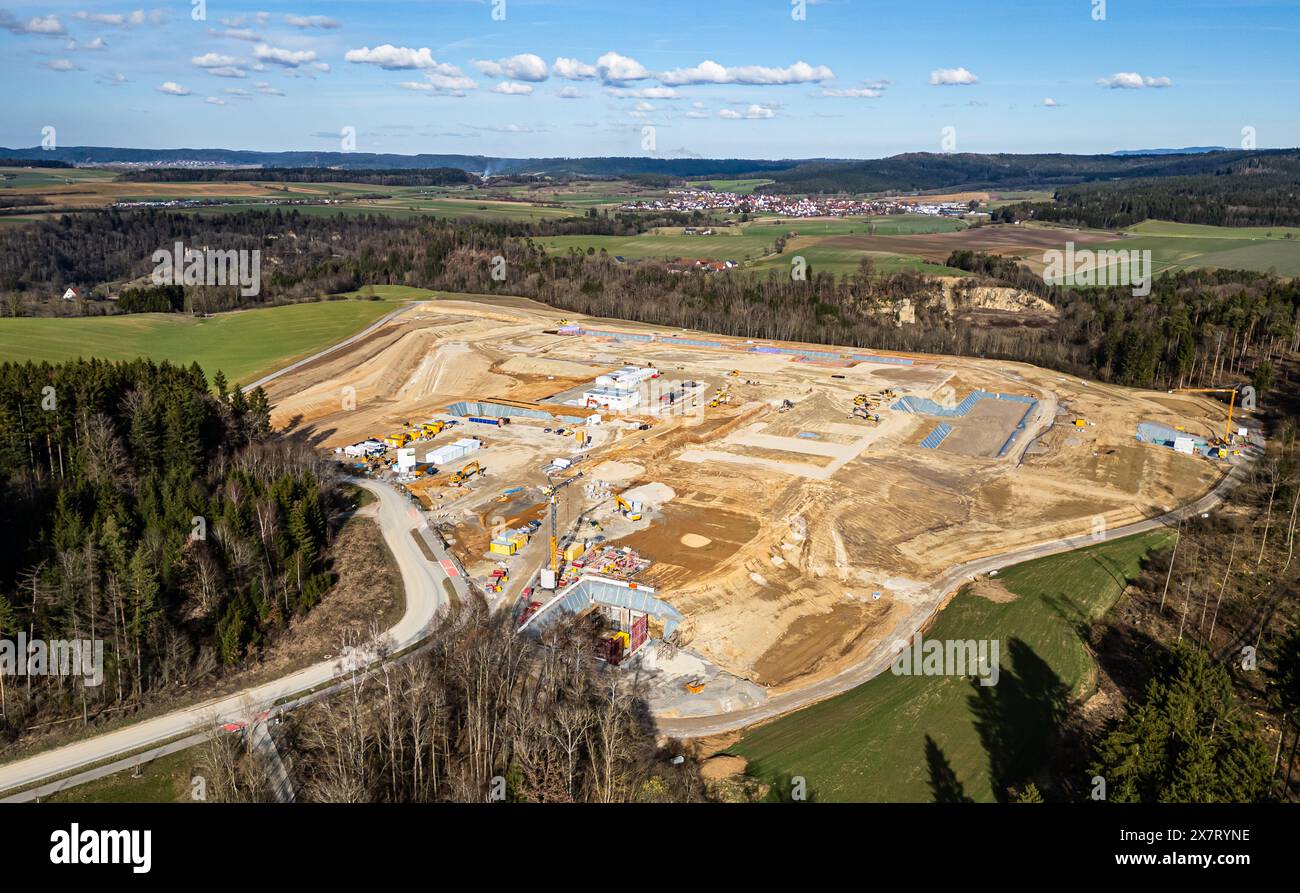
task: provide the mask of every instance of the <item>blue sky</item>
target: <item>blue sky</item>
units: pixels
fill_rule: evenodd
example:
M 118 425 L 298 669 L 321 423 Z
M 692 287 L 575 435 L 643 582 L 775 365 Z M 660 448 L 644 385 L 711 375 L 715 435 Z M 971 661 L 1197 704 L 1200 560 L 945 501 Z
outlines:
M 907 151 L 1105 152 L 1129 148 L 1241 144 L 1243 128 L 1252 128 L 1260 148 L 1300 145 L 1300 0 L 1106 0 L 1104 20 L 1094 20 L 1095 0 L 910 0 L 808 0 L 800 20 L 792 0 L 595 2 L 587 0 L 503 0 L 456 0 L 374 0 L 282 3 L 206 0 L 206 19 L 195 21 L 190 0 L 159 6 L 73 0 L 13 4 L 0 0 L 0 61 L 4 86 L 0 145 L 36 146 L 44 127 L 53 126 L 60 145 L 338 150 L 345 127 L 354 129 L 357 151 L 466 153 L 511 156 L 656 154 L 667 157 L 877 157 Z

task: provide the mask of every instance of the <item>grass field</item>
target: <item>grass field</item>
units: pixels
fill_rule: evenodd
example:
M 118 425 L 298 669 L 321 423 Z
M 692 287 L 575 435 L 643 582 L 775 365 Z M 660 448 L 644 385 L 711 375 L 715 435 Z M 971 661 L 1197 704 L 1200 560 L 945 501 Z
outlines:
M 1013 566 L 996 577 L 1018 598 L 998 603 L 962 590 L 940 614 L 925 639 L 999 640 L 1001 675 L 996 686 L 980 687 L 963 677 L 882 675 L 849 692 L 762 726 L 745 736 L 732 750 L 750 760 L 750 773 L 779 786 L 792 776 L 803 776 L 812 798 L 824 801 L 931 801 L 931 766 L 946 761 L 969 799 L 984 802 L 998 800 L 1005 786 L 1032 778 L 1044 759 L 1054 720 L 1048 705 L 1088 691 L 1094 683 L 1094 663 L 1080 636 L 1080 626 L 1102 616 L 1116 601 L 1149 552 L 1170 542 L 1170 535 L 1162 530 Z
M 133 770 L 127 770 L 71 788 L 45 798 L 43 802 L 58 803 L 193 803 L 191 784 L 200 760 L 198 748 L 189 748 L 156 759 L 139 767 L 140 778 L 133 778 Z
M 817 270 L 839 274 L 855 272 L 863 256 L 873 256 L 880 270 L 888 272 L 905 269 L 957 276 L 962 273 L 908 254 L 906 236 L 952 232 L 966 228 L 962 221 L 916 215 L 894 215 L 862 218 L 808 219 L 760 218 L 746 224 L 715 229 L 712 235 L 685 235 L 680 228 L 663 228 L 635 236 L 562 236 L 539 240 L 547 250 L 560 252 L 591 249 L 633 259 L 674 259 L 683 257 L 739 261 L 744 269 L 760 272 L 788 268 L 792 256 L 799 253 Z M 898 238 L 898 252 L 872 251 L 819 245 L 821 239 L 856 234 Z M 787 238 L 787 250 L 781 255 L 771 254 L 776 239 Z
M 142 357 L 184 364 L 197 362 L 210 378 L 220 369 L 231 383 L 251 381 L 293 361 L 309 355 L 351 335 L 397 307 L 400 300 L 429 296 L 432 292 L 395 286 L 376 286 L 377 300 L 335 300 L 238 311 L 200 319 L 178 314 L 135 314 L 105 317 L 0 319 L 0 355 L 8 360 L 57 362 L 81 357 L 120 360 Z

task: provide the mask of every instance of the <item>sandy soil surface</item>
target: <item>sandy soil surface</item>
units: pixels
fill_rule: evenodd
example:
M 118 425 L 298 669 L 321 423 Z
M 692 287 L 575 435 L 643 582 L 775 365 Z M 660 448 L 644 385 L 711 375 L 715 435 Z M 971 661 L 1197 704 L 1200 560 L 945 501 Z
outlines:
M 457 538 L 456 552 L 474 575 L 497 563 L 485 554 L 492 529 L 544 516 L 544 468 L 557 457 L 572 460 L 585 481 L 564 491 L 560 535 L 601 536 L 655 561 L 642 580 L 685 615 L 678 644 L 729 672 L 775 691 L 830 675 L 874 647 L 919 601 L 929 582 L 954 565 L 1007 550 L 1148 518 L 1207 491 L 1224 470 L 1216 464 L 1135 442 L 1136 425 L 1147 420 L 1182 426 L 1201 436 L 1221 428 L 1227 406 L 1210 400 L 1101 385 L 1024 364 L 914 355 L 912 365 L 861 362 L 845 367 L 796 362 L 786 355 L 754 353 L 752 342 L 609 320 L 586 320 L 530 302 L 461 299 L 423 302 L 363 341 L 270 384 L 275 424 L 298 426 L 328 448 L 396 430 L 405 420 L 435 417 L 457 400 L 511 399 L 560 414 L 566 408 L 549 400 L 623 364 L 654 365 L 662 374 L 646 395 L 647 407 L 683 380 L 703 383 L 704 400 L 682 415 L 641 412 L 588 427 L 593 443 L 581 451 L 572 437 L 543 430 L 572 424 L 518 419 L 505 428 L 459 424 L 419 450 L 472 434 L 484 438 L 483 474 L 454 489 L 441 473 L 418 484 L 436 521 Z M 936 450 L 919 446 L 940 419 L 882 407 L 878 425 L 851 416 L 853 395 L 888 389 L 953 405 L 975 388 L 1038 400 L 1006 454 L 997 455 L 1025 414 L 1026 403 L 985 400 L 952 424 L 953 432 Z M 595 328 L 654 335 L 652 342 L 633 342 L 548 334 L 562 317 Z M 631 525 L 613 510 L 613 492 L 645 503 L 644 520 Z M 673 343 L 674 336 L 723 341 L 723 349 Z M 713 409 L 701 404 L 720 388 L 731 400 Z M 498 502 L 512 486 L 526 492 Z

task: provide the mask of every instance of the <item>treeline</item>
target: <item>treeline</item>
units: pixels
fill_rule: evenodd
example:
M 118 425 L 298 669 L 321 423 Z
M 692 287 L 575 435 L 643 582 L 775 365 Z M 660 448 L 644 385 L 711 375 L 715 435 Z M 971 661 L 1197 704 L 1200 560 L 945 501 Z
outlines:
M 182 214 L 150 210 L 68 215 L 37 221 L 18 230 L 0 230 L 0 291 L 51 294 L 74 282 L 86 287 L 141 279 L 154 270 L 153 253 L 161 249 L 172 253 L 178 240 L 188 249 L 262 251 L 262 290 L 258 298 L 242 298 L 235 287 L 207 286 L 186 289 L 195 311 L 214 312 L 257 302 L 301 299 L 356 290 L 364 285 L 403 282 L 420 277 L 437 278 L 446 259 L 461 249 L 488 250 L 516 238 L 570 235 L 635 235 L 653 227 L 699 222 L 692 215 L 670 211 L 651 215 L 629 212 L 609 214 L 598 213 L 530 224 L 514 221 L 395 219 L 377 215 L 313 215 L 291 209 L 206 215 Z
M 16 167 L 58 169 L 72 169 L 74 165 L 66 161 L 44 158 L 0 158 L 0 167 Z
M 185 294 L 183 286 L 172 284 L 122 290 L 117 302 L 117 310 L 122 313 L 161 312 L 179 312 L 185 308 Z
M 119 176 L 120 180 L 134 182 L 276 182 L 299 183 L 352 183 L 389 186 L 423 186 L 472 185 L 481 182 L 479 177 L 462 169 L 446 167 L 408 170 L 378 169 L 342 169 L 326 167 L 293 167 L 287 168 L 148 168 L 128 171 Z
M 995 327 L 949 310 L 943 281 L 913 272 L 881 273 L 868 259 L 854 273 L 838 276 L 809 267 L 804 281 L 774 270 L 765 278 L 747 274 L 674 273 L 655 263 L 620 264 L 603 251 L 548 253 L 538 240 L 566 233 L 629 234 L 688 215 L 594 215 L 547 222 L 412 219 L 401 221 L 369 216 L 320 217 L 277 211 L 213 216 L 139 212 L 76 216 L 26 227 L 20 239 L 0 232 L 0 289 L 38 280 L 97 282 L 141 276 L 149 271 L 151 252 L 174 243 L 263 250 L 262 301 L 310 299 L 381 284 L 530 297 L 573 312 L 732 335 L 940 354 L 977 355 L 1028 362 L 1128 385 L 1159 388 L 1217 384 L 1226 378 L 1260 375 L 1264 385 L 1280 355 L 1297 349 L 1300 282 L 1242 271 L 1182 272 L 1157 278 L 1150 295 L 1138 298 L 1126 287 L 1084 289 L 1053 286 L 1010 260 L 956 251 L 948 263 L 980 274 L 974 284 L 1010 285 L 1043 297 L 1060 311 L 1058 321 L 1048 327 Z M 190 288 L 185 299 L 197 311 L 240 305 L 235 288 Z M 899 325 L 901 302 L 911 303 L 917 323 Z
M 1118 802 L 1251 802 L 1275 798 L 1296 799 L 1300 748 L 1300 557 L 1296 551 L 1300 523 L 1300 432 L 1295 415 L 1300 398 L 1295 380 L 1285 380 L 1253 416 L 1268 436 L 1268 448 L 1237 472 L 1241 480 L 1220 511 L 1186 518 L 1172 533 L 1170 546 L 1152 559 L 1115 608 L 1089 632 L 1089 643 L 1098 660 L 1102 687 L 1123 697 L 1105 699 L 1119 709 L 1079 712 L 1061 737 L 1064 748 L 1079 751 L 1056 766 L 1057 795 L 1072 799 L 1088 798 L 1087 780 L 1099 775 L 1106 783 L 1106 799 Z
M 961 188 L 1019 188 L 1067 185 L 1099 180 L 1189 176 L 1220 173 L 1249 174 L 1248 168 L 1233 169 L 1233 164 L 1255 162 L 1268 167 L 1279 162 L 1293 166 L 1300 156 L 1295 150 L 1271 150 L 1263 151 L 1227 151 L 1188 155 L 1115 155 L 910 153 L 868 161 L 827 161 L 802 163 L 790 168 L 762 174 L 776 182 L 759 187 L 756 191 L 774 194 L 799 193 L 861 194 L 866 192 L 913 191 Z
M 329 465 L 308 446 L 273 435 L 269 423 L 270 408 L 260 388 L 246 395 L 217 376 L 213 394 L 201 369 L 140 360 L 124 364 L 93 360 L 58 364 L 0 364 L 0 521 L 0 636 L 44 640 L 103 640 L 102 684 L 94 688 L 67 676 L 26 677 L 19 685 L 7 679 L 0 740 L 11 741 L 33 727 L 74 717 L 85 723 L 104 713 L 139 707 L 159 692 L 195 683 L 244 660 L 297 615 L 312 607 L 332 583 L 325 561 L 340 498 Z
M 1208 174 L 1080 185 L 1057 189 L 1051 202 L 1015 203 L 992 212 L 995 222 L 1042 220 L 1082 226 L 1114 229 L 1127 227 L 1151 219 L 1220 226 L 1300 226 L 1300 157 L 1293 155 L 1270 155 L 1240 159 Z

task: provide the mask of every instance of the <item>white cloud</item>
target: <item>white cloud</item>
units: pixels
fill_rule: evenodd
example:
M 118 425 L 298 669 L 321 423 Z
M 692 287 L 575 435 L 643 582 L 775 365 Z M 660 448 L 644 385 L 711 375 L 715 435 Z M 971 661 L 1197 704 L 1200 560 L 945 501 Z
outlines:
M 665 84 L 676 86 L 695 84 L 722 84 L 775 85 L 822 82 L 836 77 L 830 68 L 823 65 L 813 66 L 801 60 L 785 68 L 758 66 L 726 67 L 712 60 L 706 60 L 697 66 L 672 70 L 661 73 L 658 77 Z
M 257 45 L 254 49 L 254 55 L 259 61 L 271 63 L 285 67 L 294 68 L 316 60 L 317 54 L 310 50 L 291 50 L 270 46 L 264 43 Z
M 930 74 L 929 83 L 936 86 L 953 85 L 972 85 L 978 83 L 978 77 L 963 67 L 953 68 L 935 69 Z
M 584 94 L 575 87 L 571 86 L 566 86 L 559 91 L 557 95 L 561 98 L 568 99 L 572 99 L 581 98 Z
M 206 69 L 207 73 L 213 76 L 227 78 L 241 79 L 247 76 L 245 72 L 239 68 L 231 66 L 222 66 Z
M 490 77 L 504 78 L 535 83 L 545 81 L 549 75 L 548 65 L 538 55 L 525 53 L 494 61 L 490 60 L 474 60 L 473 65 L 483 74 Z
M 307 16 L 302 16 L 291 14 L 286 14 L 284 20 L 288 25 L 302 29 L 314 28 L 327 29 L 336 29 L 342 27 L 338 21 L 328 17 L 319 15 Z
M 1046 107 L 1051 108 L 1059 107 L 1060 104 L 1054 99 L 1051 97 L 1045 97 L 1042 102 L 1042 106 Z
M 280 96 L 284 96 L 284 93 L 267 82 L 256 82 L 254 85 L 256 92 L 266 95 Z
M 851 98 L 877 98 L 883 95 L 883 90 L 870 87 L 860 87 L 856 88 L 823 88 L 821 92 L 822 96 L 828 97 Z
M 107 42 L 101 37 L 97 36 L 87 43 L 82 46 L 82 50 L 98 50 L 107 48 Z
M 1143 76 L 1135 72 L 1119 72 L 1107 77 L 1097 79 L 1098 85 L 1114 89 L 1140 89 L 1145 87 L 1156 88 L 1164 88 L 1172 86 L 1172 80 L 1167 77 L 1157 77 Z
M 751 104 L 743 113 L 737 110 L 725 108 L 719 111 L 719 117 L 727 119 L 770 119 L 776 117 L 772 107 L 760 104 Z
M 219 98 L 210 96 L 206 98 L 205 103 L 220 106 L 226 105 L 226 101 Z
M 209 34 L 218 37 L 240 40 L 250 42 L 259 42 L 263 40 L 262 35 L 249 29 L 243 28 L 231 28 L 223 31 L 219 31 L 215 29 L 209 29 Z
M 649 71 L 636 60 L 611 51 L 604 54 L 598 58 L 595 66 L 600 79 L 608 84 L 616 84 L 629 81 L 644 80 L 651 76 Z
M 180 96 L 190 95 L 191 91 L 175 82 L 167 81 L 157 87 L 158 91 L 169 95 Z
M 214 68 L 232 66 L 236 64 L 238 60 L 234 57 L 213 52 L 209 52 L 200 56 L 191 57 L 191 64 L 200 68 Z
M 29 18 L 25 20 L 19 19 L 7 10 L 0 10 L 0 28 L 21 35 L 50 36 L 61 36 L 67 34 L 66 29 L 57 16 L 53 14 Z
M 141 9 L 137 9 L 127 13 L 93 13 L 85 11 L 79 11 L 73 14 L 76 19 L 94 24 L 122 28 L 140 26 L 146 24 L 159 25 L 165 22 L 167 17 L 166 11 L 162 9 L 155 9 L 148 13 Z
M 387 70 L 426 69 L 455 68 L 433 60 L 430 49 L 426 47 L 416 49 L 385 44 L 373 48 L 365 47 L 346 51 L 344 58 L 347 62 L 361 64 L 373 64 Z
M 613 96 L 651 99 L 672 100 L 681 99 L 680 95 L 674 88 L 663 86 L 636 88 L 631 88 L 612 86 L 606 88 L 605 92 Z
M 67 59 L 57 59 L 45 63 L 45 67 L 51 70 L 61 72 L 73 71 L 81 69 L 71 61 Z
M 496 85 L 493 91 L 500 94 L 511 95 L 529 95 L 534 91 L 531 85 L 508 81 L 504 81 Z
M 224 93 L 240 97 L 247 97 L 251 95 L 247 89 L 236 87 L 230 87 L 223 90 Z
M 551 73 L 558 78 L 572 80 L 590 80 L 598 77 L 598 72 L 596 66 L 584 63 L 576 59 L 565 57 L 557 57 L 551 68 Z

